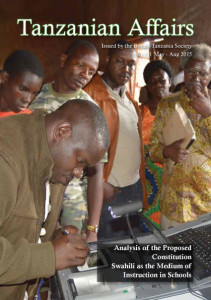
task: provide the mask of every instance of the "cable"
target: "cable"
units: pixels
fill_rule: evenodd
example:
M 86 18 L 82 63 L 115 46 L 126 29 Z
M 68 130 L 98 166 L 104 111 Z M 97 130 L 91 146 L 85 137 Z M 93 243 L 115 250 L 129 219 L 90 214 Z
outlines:
M 188 279 L 188 289 L 190 293 L 196 297 L 197 297 L 201 299 L 206 300 L 208 299 L 199 294 L 195 291 L 193 290 L 190 284 L 190 282 Z
M 126 219 L 128 227 L 133 238 L 135 242 L 135 243 L 139 245 L 139 243 L 133 231 L 130 223 L 129 214 L 126 214 Z
M 138 241 L 138 240 L 135 235 L 132 229 L 132 227 L 130 223 L 130 221 L 129 214 L 126 214 L 126 219 L 129 230 L 134 241 L 137 245 L 141 245 L 140 244 Z M 144 267 L 144 258 L 140 249 L 139 254 L 140 255 L 138 255 L 140 259 L 140 261 L 143 266 Z M 144 269 L 143 267 L 142 271 L 143 273 Z

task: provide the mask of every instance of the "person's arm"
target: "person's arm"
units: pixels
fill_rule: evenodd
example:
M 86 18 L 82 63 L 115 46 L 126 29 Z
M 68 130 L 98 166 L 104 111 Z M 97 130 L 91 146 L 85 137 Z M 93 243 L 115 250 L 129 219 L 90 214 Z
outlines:
M 121 192 L 121 190 L 119 190 L 119 189 L 115 187 L 111 184 L 107 182 L 104 182 L 104 195 L 103 199 L 104 203 L 110 203 L 115 199 L 116 195 L 116 194 Z
M 83 237 L 79 235 L 68 235 L 56 240 L 52 242 L 45 242 L 40 244 L 36 243 L 30 243 L 19 234 L 20 238 L 17 238 L 16 242 L 12 243 L 7 239 L 9 238 L 2 233 L 0 239 L 0 285 L 18 284 L 33 279 L 44 277 L 49 277 L 54 274 L 56 269 L 61 269 L 65 267 L 72 267 L 78 265 L 82 265 L 89 251 L 89 249 L 85 242 Z M 11 216 L 16 204 L 18 189 L 18 179 L 10 165 L 0 156 L 0 225 L 0 232 L 5 221 Z
M 165 163 L 166 159 L 163 155 L 164 144 L 163 137 L 163 129 L 164 125 L 163 124 L 164 120 L 163 119 L 162 109 L 159 104 L 158 106 L 155 117 L 150 134 L 150 141 L 148 147 L 150 158 L 153 162 L 158 162 L 162 164 Z
M 204 118 L 200 121 L 198 125 L 199 127 L 199 132 L 202 133 L 201 136 L 202 141 L 204 150 L 203 148 L 204 154 L 205 152 L 210 159 L 211 159 L 211 150 L 210 152 L 211 144 L 211 116 Z
M 183 139 L 179 140 L 178 140 L 169 145 L 165 146 L 163 149 L 163 154 L 164 158 L 169 158 L 176 163 L 180 163 L 184 162 L 187 158 L 189 154 L 189 150 L 183 148 L 181 145 L 184 141 Z
M 87 177 L 88 179 L 87 196 L 88 194 L 88 215 L 89 215 L 87 224 L 93 226 L 98 226 L 99 228 L 99 222 L 102 208 L 103 198 L 103 173 L 104 163 L 102 162 L 98 162 L 95 167 L 91 168 Z M 92 242 L 97 240 L 97 233 L 87 229 L 86 233 L 87 235 L 87 240 L 88 242 Z
M 196 112 L 202 115 L 202 120 L 199 122 L 200 134 L 204 136 L 207 140 L 211 141 L 211 100 L 208 92 L 205 86 L 203 92 L 200 92 L 198 89 L 194 88 L 193 89 L 191 93 L 189 93 L 190 100 L 190 104 Z
M 190 100 L 190 104 L 197 113 L 201 114 L 204 119 L 209 118 L 211 115 L 211 101 L 206 87 L 205 86 L 203 92 L 201 92 L 195 87 L 193 87 L 191 91 L 188 94 Z
M 21 238 L 12 244 L 2 232 L 0 239 L 0 285 L 15 284 L 21 283 L 27 280 L 38 278 L 41 276 L 46 277 L 53 275 L 55 271 L 55 256 L 53 247 L 51 242 L 38 245 L 39 244 L 31 244 L 25 239 Z M 15 208 L 18 189 L 18 180 L 9 164 L 0 156 L 0 207 L 1 205 L 0 214 L 0 231 L 2 228 L 3 224 L 10 216 Z
M 181 163 L 186 160 L 189 154 L 189 151 L 185 149 L 181 146 L 183 140 L 180 140 L 176 141 L 169 145 L 165 145 L 163 139 L 164 117 L 164 113 L 165 115 L 166 111 L 162 112 L 162 105 L 160 106 L 159 104 L 156 114 L 150 135 L 150 142 L 148 146 L 150 157 L 150 159 L 154 162 L 158 162 L 163 164 L 168 158 L 177 163 Z

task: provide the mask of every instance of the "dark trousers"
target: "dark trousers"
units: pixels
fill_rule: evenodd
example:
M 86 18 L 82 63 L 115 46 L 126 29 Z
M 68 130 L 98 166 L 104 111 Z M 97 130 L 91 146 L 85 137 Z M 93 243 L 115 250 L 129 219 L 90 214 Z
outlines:
M 98 237 L 99 240 L 119 237 L 128 236 L 130 235 L 125 216 L 115 219 L 112 218 L 110 211 L 108 211 L 108 207 L 114 205 L 121 205 L 125 204 L 134 200 L 140 199 L 141 202 L 143 198 L 141 181 L 139 179 L 135 184 L 121 188 L 117 187 L 122 191 L 119 193 L 117 193 L 115 199 L 110 203 L 104 203 L 102 209 Z M 138 213 L 134 213 L 136 214 L 132 214 L 130 218 L 132 227 L 136 231 L 140 231 L 140 221 Z

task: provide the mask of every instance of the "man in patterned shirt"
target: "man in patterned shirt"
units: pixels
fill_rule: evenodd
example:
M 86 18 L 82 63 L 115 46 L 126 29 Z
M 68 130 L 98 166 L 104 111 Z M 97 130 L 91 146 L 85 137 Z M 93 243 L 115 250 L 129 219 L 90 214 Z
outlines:
M 69 45 L 64 54 L 61 55 L 60 68 L 54 82 L 51 82 L 44 85 L 40 93 L 29 108 L 32 110 L 39 108 L 45 109 L 48 113 L 55 110 L 68 100 L 75 99 L 80 99 L 93 101 L 91 98 L 82 88 L 88 84 L 97 70 L 99 62 L 99 55 L 94 45 L 87 41 L 83 40 L 77 40 Z M 100 162 L 98 165 L 98 176 L 95 175 L 88 177 L 88 187 L 87 184 L 87 180 L 73 179 L 68 186 L 65 193 L 63 209 L 61 215 L 61 225 L 66 225 L 73 224 L 84 232 L 86 229 L 86 223 L 88 217 L 88 228 L 93 230 L 87 230 L 87 235 L 88 241 L 93 241 L 97 239 L 97 230 L 102 206 L 103 196 L 102 182 L 103 174 L 103 167 Z M 88 210 L 87 207 L 87 189 L 88 191 Z M 89 218 L 87 215 L 87 210 L 89 213 Z
M 208 93 L 207 87 L 211 77 L 211 47 L 205 44 L 193 45 L 191 49 L 186 51 L 186 55 L 182 60 L 182 66 L 184 70 L 184 82 L 185 86 L 184 90 L 168 96 L 161 101 L 158 107 L 154 123 L 151 132 L 149 148 L 151 160 L 157 162 L 164 163 L 161 192 L 161 228 L 166 229 L 170 227 L 179 225 L 185 222 L 196 220 L 200 215 L 211 212 L 211 102 Z M 196 134 L 196 139 L 191 147 L 187 150 L 181 146 L 183 140 L 178 140 L 167 146 L 164 144 L 163 133 L 164 128 L 175 109 L 177 102 L 181 105 L 191 122 Z M 177 164 L 170 168 L 168 163 L 170 159 Z

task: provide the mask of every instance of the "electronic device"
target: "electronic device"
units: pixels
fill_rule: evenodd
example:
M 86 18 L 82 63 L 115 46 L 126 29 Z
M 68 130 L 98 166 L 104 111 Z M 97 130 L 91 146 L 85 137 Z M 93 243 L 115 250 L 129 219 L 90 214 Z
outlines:
M 91 251 L 85 262 L 86 263 L 82 266 L 78 266 L 77 269 L 79 272 L 84 271 L 96 270 L 98 268 L 103 268 L 108 267 L 108 263 L 105 257 L 102 253 L 101 251 L 94 250 L 92 251 Z
M 177 227 L 172 228 L 165 231 L 164 232 L 167 238 L 170 243 L 185 244 L 193 244 L 193 266 L 194 284 L 198 286 L 208 283 L 211 283 L 211 213 L 208 213 L 199 217 L 196 221 L 185 223 Z
M 90 263 L 88 258 L 85 268 L 68 269 L 57 272 L 57 280 L 62 300 L 105 299 L 128 299 L 147 299 L 151 300 L 156 299 L 163 299 L 179 295 L 180 300 L 182 294 L 187 295 L 184 299 L 188 300 L 188 282 L 140 282 L 132 283 L 128 282 L 120 283 L 97 282 L 97 273 L 96 268 L 99 263 L 102 268 L 108 265 L 101 252 L 99 261 L 97 262 L 94 257 L 95 265 Z M 193 232 L 198 240 L 202 231 L 205 231 L 205 235 L 209 238 L 211 223 L 211 214 L 207 214 L 202 216 L 196 221 L 185 223 L 177 227 L 172 228 L 162 232 L 148 220 L 146 220 L 144 216 L 140 216 L 152 233 L 141 234 L 136 238 L 140 244 L 154 244 L 174 242 L 176 237 L 178 239 L 182 238 L 181 242 L 187 241 L 187 234 Z M 211 292 L 211 275 L 198 277 L 197 272 L 191 285 L 191 288 L 195 291 L 199 291 L 205 298 L 203 299 L 209 299 Z M 119 244 L 133 244 L 133 239 L 129 238 L 121 239 L 112 239 L 108 242 Z M 95 243 L 90 243 L 91 253 L 91 258 L 96 256 L 97 244 Z M 194 299 L 191 293 L 191 300 Z
M 207 258 L 209 264 L 210 250 L 210 243 L 211 217 L 211 213 L 209 213 L 199 217 L 196 221 L 189 222 L 169 229 L 164 231 L 161 231 L 143 215 L 141 217 L 146 225 L 156 238 L 164 244 L 174 243 L 177 244 L 195 244 L 194 264 L 193 273 L 193 283 L 183 282 L 145 282 L 135 283 L 135 288 L 137 299 L 162 299 L 167 298 L 171 296 L 183 294 L 187 292 L 189 287 L 193 290 L 200 291 L 200 295 L 202 295 L 206 298 L 203 299 L 210 299 L 211 289 L 211 274 L 210 270 L 206 264 L 202 265 L 201 263 L 202 259 L 200 254 L 200 258 L 197 258 L 197 253 L 200 253 L 200 242 L 206 237 L 207 240 L 203 246 L 208 246 L 207 250 L 201 251 Z M 199 247 L 195 248 L 198 242 Z M 193 237 L 192 233 L 196 234 Z M 192 241 L 191 243 L 190 238 Z
M 134 285 L 129 282 L 121 283 L 123 282 L 113 282 L 109 283 L 105 282 L 97 282 L 97 268 L 104 268 L 108 267 L 107 261 L 100 251 L 98 251 L 98 256 L 96 249 L 97 245 L 94 242 L 91 246 L 91 250 L 89 255 L 84 266 L 71 269 L 62 270 L 57 272 L 57 282 L 59 287 L 61 298 L 59 299 L 66 300 L 78 300 L 99 299 L 103 300 L 118 299 L 121 297 L 121 300 L 132 300 L 135 298 L 135 294 Z
M 211 215 L 210 213 L 200 217 L 197 221 L 190 222 L 186 223 L 177 227 L 172 228 L 171 230 L 161 231 L 143 215 L 141 216 L 142 220 L 146 223 L 150 230 L 162 243 L 171 244 L 171 243 L 178 244 L 192 244 L 193 246 L 194 267 L 193 272 L 194 277 L 197 279 L 197 284 L 206 283 L 211 282 Z
M 142 210 L 142 201 L 140 199 L 136 199 L 138 200 L 129 201 L 124 204 L 118 205 L 113 205 L 108 207 L 108 209 L 110 212 L 112 217 L 115 218 L 121 217 L 125 215 L 129 215 L 131 213 L 138 212 Z

